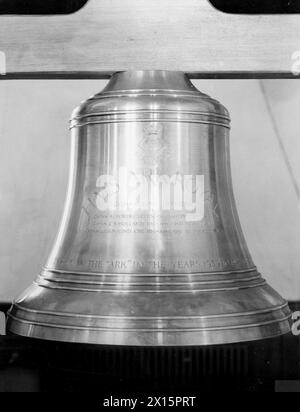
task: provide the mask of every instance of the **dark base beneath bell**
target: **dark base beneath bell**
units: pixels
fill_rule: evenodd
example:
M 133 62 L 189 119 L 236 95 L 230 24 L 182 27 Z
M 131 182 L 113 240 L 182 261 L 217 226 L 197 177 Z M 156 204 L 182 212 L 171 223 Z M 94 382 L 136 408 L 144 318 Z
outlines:
M 101 346 L 40 341 L 33 339 L 16 338 L 15 342 L 25 354 L 28 370 L 29 364 L 39 378 L 38 390 L 44 392 L 97 392 L 98 402 L 104 397 L 114 395 L 119 397 L 123 394 L 129 393 L 139 396 L 193 395 L 208 391 L 216 392 L 223 391 L 266 391 L 273 392 L 280 389 L 282 383 L 300 379 L 300 352 L 299 339 L 290 334 L 277 338 L 257 342 L 229 345 L 220 345 L 208 347 L 135 347 Z M 20 354 L 16 359 L 24 364 L 24 360 Z M 15 346 L 14 353 L 19 352 Z

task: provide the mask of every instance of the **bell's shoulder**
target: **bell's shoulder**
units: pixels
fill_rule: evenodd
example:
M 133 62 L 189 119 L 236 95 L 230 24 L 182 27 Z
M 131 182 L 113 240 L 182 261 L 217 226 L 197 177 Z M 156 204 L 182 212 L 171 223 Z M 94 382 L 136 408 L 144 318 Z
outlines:
M 215 116 L 219 116 L 230 120 L 229 112 L 220 102 L 197 90 L 192 92 L 160 90 L 155 92 L 148 90 L 142 90 L 140 91 L 132 91 L 109 93 L 101 92 L 82 102 L 72 113 L 71 119 L 78 119 L 83 117 L 104 114 L 133 112 L 138 111 L 149 111 L 154 112 L 165 111 L 193 113 L 200 113 Z

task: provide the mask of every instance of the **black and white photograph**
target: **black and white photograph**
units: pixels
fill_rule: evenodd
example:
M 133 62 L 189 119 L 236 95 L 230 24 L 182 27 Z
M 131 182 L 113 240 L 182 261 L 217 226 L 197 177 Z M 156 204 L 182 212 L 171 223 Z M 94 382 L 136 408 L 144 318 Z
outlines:
M 50 393 L 53 400 L 64 393 L 70 405 L 81 402 L 86 410 L 99 409 L 203 408 L 203 393 L 288 393 L 300 391 L 300 0 L 0 0 L 0 393 Z

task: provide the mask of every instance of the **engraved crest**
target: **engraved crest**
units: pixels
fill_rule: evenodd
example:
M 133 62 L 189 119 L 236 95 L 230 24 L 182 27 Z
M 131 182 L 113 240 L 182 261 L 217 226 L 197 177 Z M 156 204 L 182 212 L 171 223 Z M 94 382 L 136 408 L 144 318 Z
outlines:
M 138 149 L 137 154 L 138 158 L 142 161 L 144 167 L 150 167 L 148 168 L 158 167 L 162 161 L 170 156 L 170 150 L 169 143 L 164 136 L 162 124 L 154 122 L 144 127 L 143 132 L 143 138 L 138 145 Z

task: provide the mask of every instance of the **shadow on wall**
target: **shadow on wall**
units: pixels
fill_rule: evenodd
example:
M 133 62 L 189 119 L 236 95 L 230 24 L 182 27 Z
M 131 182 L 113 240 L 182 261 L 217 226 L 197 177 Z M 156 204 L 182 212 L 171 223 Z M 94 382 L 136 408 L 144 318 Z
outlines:
M 0 230 L 1 234 L 0 253 L 0 300 L 9 300 L 28 286 L 37 275 L 46 261 L 58 229 L 66 193 L 70 152 L 68 122 L 71 111 L 83 100 L 102 89 L 107 82 L 94 80 L 88 81 L 0 81 L 0 137 L 2 149 L 0 153 Z M 231 148 L 233 181 L 238 208 L 245 236 L 255 263 L 267 279 L 282 295 L 291 300 L 300 300 L 300 293 L 298 272 L 300 265 L 300 218 L 299 201 L 295 188 L 300 184 L 300 127 L 299 120 L 300 83 L 293 80 L 264 81 L 263 86 L 256 80 L 204 80 L 194 82 L 198 88 L 221 101 L 230 111 L 232 119 Z

